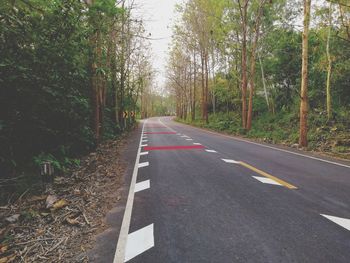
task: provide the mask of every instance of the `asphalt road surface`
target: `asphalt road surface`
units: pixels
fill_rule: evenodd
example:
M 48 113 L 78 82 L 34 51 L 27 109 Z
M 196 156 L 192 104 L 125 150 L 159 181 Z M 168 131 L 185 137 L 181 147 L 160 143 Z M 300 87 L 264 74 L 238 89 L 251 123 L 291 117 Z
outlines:
M 260 144 L 210 132 L 174 122 L 168 117 L 148 119 L 142 123 L 139 148 L 131 181 L 127 202 L 114 258 L 114 262 L 150 263 L 179 262 L 309 262 L 350 262 L 350 164 L 289 149 L 265 144 Z

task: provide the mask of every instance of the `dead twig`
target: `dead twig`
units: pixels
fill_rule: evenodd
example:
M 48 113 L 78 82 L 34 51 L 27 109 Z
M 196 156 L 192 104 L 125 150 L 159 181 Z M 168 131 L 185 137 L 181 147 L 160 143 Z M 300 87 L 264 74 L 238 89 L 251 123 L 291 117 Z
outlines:
M 66 240 L 69 238 L 67 237 L 68 238 L 63 238 L 58 242 L 51 248 L 44 253 L 44 257 L 45 256 L 49 253 L 53 251 L 61 244 Z
M 24 242 L 18 243 L 17 242 L 14 246 L 26 245 L 27 244 L 35 242 L 46 241 L 53 240 L 57 240 L 57 238 L 43 238 L 41 239 L 37 239 Z

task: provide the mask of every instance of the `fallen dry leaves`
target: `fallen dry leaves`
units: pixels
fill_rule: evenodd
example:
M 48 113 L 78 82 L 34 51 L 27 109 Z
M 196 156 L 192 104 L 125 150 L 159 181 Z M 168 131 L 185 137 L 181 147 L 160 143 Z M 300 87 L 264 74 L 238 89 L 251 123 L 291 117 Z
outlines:
M 6 206 L 1 207 L 0 212 L 0 263 L 21 262 L 88 262 L 86 251 L 93 245 L 93 237 L 105 228 L 104 218 L 106 214 L 120 198 L 120 193 L 118 192 L 125 169 L 125 164 L 121 158 L 121 153 L 125 147 L 126 138 L 116 141 L 110 141 L 103 144 L 93 153 L 82 159 L 80 169 L 73 171 L 68 176 L 56 177 L 53 185 L 47 192 L 37 195 L 28 196 Z

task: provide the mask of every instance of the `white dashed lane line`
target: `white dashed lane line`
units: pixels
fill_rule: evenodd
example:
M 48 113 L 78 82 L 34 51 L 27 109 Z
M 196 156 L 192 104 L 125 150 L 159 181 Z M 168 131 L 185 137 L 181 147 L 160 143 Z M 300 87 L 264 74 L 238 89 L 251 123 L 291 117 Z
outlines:
M 125 254 L 125 258 L 124 262 L 126 262 L 130 260 L 140 254 L 153 247 L 154 245 L 154 229 L 153 224 L 151 224 L 147 226 L 132 233 L 128 235 Z
M 142 162 L 144 163 L 139 163 L 138 166 L 138 168 L 141 168 L 149 166 L 149 162 Z
M 145 180 L 147 181 L 141 181 L 143 182 L 136 183 L 134 192 L 137 193 L 135 192 L 139 192 L 150 188 L 150 180 Z
M 141 152 L 140 154 L 141 156 L 146 155 L 150 154 L 148 153 L 150 152 Z
M 201 143 L 193 143 L 193 145 L 201 145 Z
M 230 159 L 220 159 L 223 161 L 227 163 L 238 164 L 240 164 L 240 162 Z
M 136 157 L 135 163 L 131 180 L 127 201 L 125 209 L 122 223 L 119 234 L 118 241 L 114 257 L 113 263 L 120 263 L 125 262 L 126 258 L 126 251 L 128 251 L 128 260 L 132 256 L 135 251 L 132 247 L 133 242 L 134 244 L 133 237 L 135 240 L 135 234 L 130 240 L 129 230 L 132 212 L 135 190 L 136 182 L 139 168 L 147 166 L 150 164 L 147 162 L 143 163 L 139 163 L 140 161 L 142 138 L 147 120 L 146 120 L 143 125 L 141 134 L 140 139 L 138 151 Z M 152 236 L 153 234 L 153 224 L 152 226 Z M 152 241 L 153 244 L 153 238 Z
M 208 149 L 205 149 L 206 152 L 213 153 L 217 153 L 217 151 Z

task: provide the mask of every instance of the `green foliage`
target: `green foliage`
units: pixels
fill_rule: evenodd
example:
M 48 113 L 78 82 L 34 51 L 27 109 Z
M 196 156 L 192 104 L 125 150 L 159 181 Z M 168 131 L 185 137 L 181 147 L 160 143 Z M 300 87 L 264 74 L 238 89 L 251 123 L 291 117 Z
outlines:
M 274 115 L 265 111 L 258 116 L 254 120 L 252 129 L 248 132 L 241 128 L 240 116 L 236 113 L 232 112 L 226 113 L 221 112 L 216 114 L 209 115 L 209 125 L 199 120 L 194 122 L 178 119 L 178 121 L 194 125 L 199 127 L 206 128 L 231 134 L 240 136 L 244 136 L 248 138 L 255 138 L 265 142 L 276 143 L 281 143 L 290 145 L 298 143 L 299 135 L 299 119 L 297 106 L 294 109 L 281 111 Z M 316 149 L 336 154 L 344 158 L 348 158 L 350 151 L 350 136 L 349 132 L 350 124 L 349 112 L 339 111 L 343 114 L 339 114 L 336 120 L 331 123 L 327 120 L 327 115 L 324 111 L 316 109 L 309 117 L 309 132 L 308 136 L 310 149 Z
M 68 166 L 78 164 L 74 157 L 89 150 L 95 145 L 91 128 L 90 75 L 90 51 L 89 34 L 91 27 L 86 18 L 86 5 L 81 1 L 70 0 L 54 1 L 5 1 L 0 4 L 0 143 L 0 173 L 4 176 L 38 164 L 42 160 L 47 159 L 53 162 L 56 169 L 63 171 Z M 102 1 L 95 1 L 95 8 L 109 16 L 116 14 L 121 11 L 115 5 L 115 1 Z M 35 160 L 33 164 L 33 155 Z

